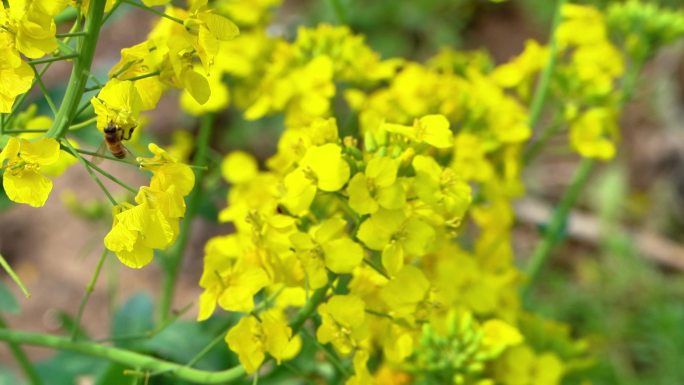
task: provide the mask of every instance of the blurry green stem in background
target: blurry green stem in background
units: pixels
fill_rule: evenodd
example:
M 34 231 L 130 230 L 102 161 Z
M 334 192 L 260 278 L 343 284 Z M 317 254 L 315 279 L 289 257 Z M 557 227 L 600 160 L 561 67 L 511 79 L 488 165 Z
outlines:
M 30 294 L 18 275 L 14 271 L 1 254 L 0 255 L 0 266 L 7 272 L 10 277 L 19 287 L 26 298 L 30 298 Z
M 96 268 L 86 288 L 78 309 L 71 335 L 71 340 L 75 341 L 78 336 L 79 331 L 81 330 L 80 327 L 81 320 L 86 306 L 98 280 L 101 270 L 105 260 L 108 253 L 108 251 L 105 247 L 97 263 Z
M 26 375 L 31 385 L 42 385 L 42 381 L 35 370 L 26 354 L 21 347 L 17 342 L 8 341 L 8 346 L 11 352 Z M 5 331 L 2 329 L 7 329 L 7 324 L 1 316 L 0 319 L 0 332 Z
M 53 125 L 46 135 L 49 138 L 58 138 L 63 137 L 73 119 L 83 94 L 85 86 L 90 75 L 90 69 L 94 55 L 103 18 L 106 0 L 91 0 L 84 28 L 85 36 L 83 36 L 78 49 L 79 54 L 74 60 L 71 76 L 59 110 Z
M 561 234 L 565 227 L 571 209 L 585 185 L 594 163 L 591 159 L 582 159 L 571 184 L 565 192 L 551 219 L 542 239 L 535 249 L 526 270 L 528 276 L 528 280 L 523 288 L 523 300 L 528 301 L 531 288 L 538 276 L 542 267 L 549 257 L 553 248 L 561 239 Z M 631 63 L 628 71 L 623 80 L 623 93 L 620 105 L 623 107 L 633 96 L 637 83 L 639 75 L 645 63 L 645 59 L 640 58 Z
M 526 270 L 528 280 L 523 288 L 523 299 L 527 298 L 530 290 L 539 274 L 540 270 L 551 254 L 552 249 L 562 238 L 562 234 L 566 226 L 567 218 L 571 209 L 585 185 L 587 181 L 594 164 L 593 160 L 587 159 L 583 159 L 575 173 L 572 183 L 565 192 L 559 204 L 556 208 L 548 225 L 544 233 L 544 237 L 537 245 L 530 260 Z
M 192 221 L 197 211 L 200 202 L 202 185 L 205 172 L 203 166 L 207 163 L 209 147 L 209 143 L 214 122 L 214 115 L 208 114 L 203 116 L 201 120 L 197 143 L 197 149 L 195 157 L 194 165 L 200 167 L 197 169 L 195 185 L 188 199 L 187 210 L 180 229 L 180 233 L 176 242 L 166 257 L 163 264 L 165 274 L 164 279 L 162 295 L 160 301 L 160 319 L 164 320 L 170 315 L 175 287 L 186 246 L 189 239 Z
M 535 90 L 530 109 L 530 113 L 528 123 L 529 127 L 533 129 L 537 124 L 541 115 L 548 91 L 550 80 L 554 70 L 557 57 L 557 53 L 558 49 L 557 45 L 556 30 L 562 19 L 562 10 L 565 0 L 558 0 L 555 10 L 548 42 L 549 47 L 548 58 L 544 68 L 541 73 Z
M 339 23 L 344 24 L 346 24 L 347 17 L 346 16 L 346 12 L 344 7 L 341 2 L 341 0 L 328 0 Z

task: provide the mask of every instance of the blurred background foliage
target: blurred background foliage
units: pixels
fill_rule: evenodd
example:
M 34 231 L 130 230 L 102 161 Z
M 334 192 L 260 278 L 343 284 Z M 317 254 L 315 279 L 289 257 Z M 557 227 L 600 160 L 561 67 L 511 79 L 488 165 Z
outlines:
M 684 276 L 674 269 L 657 265 L 645 259 L 631 234 L 621 230 L 624 224 L 637 229 L 645 224 L 661 235 L 680 241 L 684 240 L 684 191 L 679 191 L 684 161 L 680 159 L 670 160 L 664 173 L 659 167 L 644 172 L 659 176 L 641 184 L 636 181 L 644 171 L 630 168 L 642 156 L 629 149 L 594 176 L 595 184 L 583 196 L 583 209 L 598 219 L 601 230 L 598 243 L 589 245 L 574 241 L 568 242 L 554 254 L 556 259 L 543 275 L 533 297 L 534 306 L 546 316 L 571 324 L 575 335 L 588 337 L 596 352 L 595 365 L 581 373 L 595 385 L 670 385 L 682 383 L 684 371 Z M 365 35 L 368 43 L 385 57 L 399 56 L 423 61 L 442 47 L 479 48 L 479 43 L 490 49 L 514 44 L 516 53 L 523 47 L 518 27 L 534 38 L 544 38 L 556 2 L 547 0 L 512 0 L 500 5 L 482 0 L 287 0 L 279 11 L 273 32 L 294 38 L 297 26 L 323 23 L 348 24 L 352 30 Z M 183 362 L 192 358 L 200 348 L 216 337 L 230 319 L 215 317 L 210 322 L 199 324 L 193 321 L 176 324 L 136 347 Z M 273 152 L 282 122 L 276 117 L 246 123 L 236 111 L 229 111 L 220 118 L 223 135 L 213 143 L 222 151 L 239 148 L 263 155 Z M 149 296 L 142 294 L 129 299 L 116 311 L 111 334 L 121 339 L 116 345 L 130 346 L 136 342 L 135 333 L 145 335 L 160 326 L 152 323 L 153 305 Z M 69 384 L 85 373 L 97 373 L 96 384 L 120 383 L 120 369 L 72 353 L 61 353 L 40 364 L 40 373 L 56 373 L 48 368 L 57 365 L 62 368 L 63 378 L 50 377 L 50 385 Z M 315 364 L 314 354 L 320 354 L 312 339 L 304 339 L 303 352 L 296 361 L 278 368 L 281 373 L 259 383 L 290 384 L 283 379 L 292 376 L 292 368 Z M 218 208 L 212 203 L 223 199 L 226 190 L 217 172 L 209 178 L 211 196 L 200 211 L 205 218 L 215 220 Z M 204 355 L 198 366 L 206 368 L 224 367 L 232 359 L 220 341 Z M 480 36 L 482 25 L 495 24 L 505 19 L 512 41 L 505 41 L 506 34 L 498 34 L 496 42 Z M 631 107 L 650 117 L 649 126 L 667 126 L 655 111 L 660 107 L 657 99 Z M 102 139 L 95 130 L 82 130 L 81 141 L 95 145 Z M 671 91 L 670 102 L 680 109 L 684 106 L 677 87 Z M 0 385 L 18 383 L 11 374 L 0 369 Z M 537 187 L 533 194 L 549 198 L 557 197 L 557 191 Z M 683 8 L 682 0 L 653 0 L 658 5 Z M 615 0 L 585 0 L 580 2 L 604 7 Z M 632 119 L 625 122 L 625 130 L 638 129 L 641 121 Z M 8 201 L 0 187 L 0 211 L 8 207 Z M 16 304 L 0 302 L 0 310 L 13 312 Z M 535 230 L 522 230 L 521 237 L 535 238 Z M 661 81 L 657 69 L 646 75 L 654 78 L 654 85 Z M 174 346 L 187 344 L 198 349 L 173 350 Z M 318 365 L 319 373 L 332 372 L 332 368 Z M 61 93 L 63 85 L 54 83 L 55 96 Z M 680 45 L 677 54 L 681 64 L 684 51 Z M 47 105 L 38 105 L 39 112 L 48 112 Z M 493 51 L 493 58 L 508 58 Z M 154 385 L 159 378 L 152 378 L 149 383 Z M 569 383 L 579 383 L 579 379 L 569 379 Z M 315 383 L 316 378 L 308 378 L 306 382 Z M 217 151 L 214 162 L 221 160 Z

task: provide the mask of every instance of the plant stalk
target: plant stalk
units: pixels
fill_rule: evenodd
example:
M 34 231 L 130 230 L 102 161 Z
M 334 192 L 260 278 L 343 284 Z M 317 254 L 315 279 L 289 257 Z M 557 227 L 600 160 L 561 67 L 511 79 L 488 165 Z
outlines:
M 162 295 L 160 301 L 160 319 L 164 320 L 170 315 L 171 311 L 174 293 L 180 267 L 181 267 L 186 246 L 189 239 L 192 221 L 197 211 L 201 196 L 203 178 L 205 173 L 203 168 L 198 168 L 195 185 L 189 196 L 186 213 L 181 226 L 179 236 L 177 241 L 169 252 L 164 265 L 165 271 Z M 208 114 L 202 118 L 199 131 L 197 143 L 197 150 L 195 158 L 194 165 L 199 167 L 207 163 L 210 139 L 214 121 L 213 115 Z
M 85 35 L 84 35 L 79 48 L 79 55 L 75 58 L 70 79 L 61 105 L 53 125 L 46 135 L 49 138 L 61 138 L 66 132 L 74 117 L 84 91 L 85 86 L 90 74 L 90 69 L 93 59 L 103 18 L 106 0 L 91 0 L 84 28 Z

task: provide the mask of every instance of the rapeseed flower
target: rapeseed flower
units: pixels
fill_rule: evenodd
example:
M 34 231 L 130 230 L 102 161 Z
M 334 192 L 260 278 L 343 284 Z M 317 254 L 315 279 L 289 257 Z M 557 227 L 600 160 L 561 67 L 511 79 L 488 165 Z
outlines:
M 60 156 L 60 145 L 55 139 L 41 139 L 34 142 L 10 137 L 7 143 L 0 154 L 0 167 L 3 171 L 3 187 L 9 199 L 15 202 L 27 204 L 34 207 L 43 207 L 53 187 L 52 181 L 43 174 L 41 168 L 52 165 L 57 162 Z

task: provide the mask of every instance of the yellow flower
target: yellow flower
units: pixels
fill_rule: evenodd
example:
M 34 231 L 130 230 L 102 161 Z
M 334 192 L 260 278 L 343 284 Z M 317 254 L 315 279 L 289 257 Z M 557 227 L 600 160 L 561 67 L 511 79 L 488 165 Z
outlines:
M 187 196 L 193 189 L 195 181 L 194 173 L 190 167 L 182 163 L 180 163 L 163 149 L 151 142 L 148 146 L 149 151 L 155 155 L 150 158 L 145 158 L 139 157 L 137 160 L 141 168 L 151 171 L 153 175 L 150 182 L 150 189 L 166 192 L 173 192 L 175 200 L 183 202 L 183 197 Z M 184 202 L 183 205 L 183 210 L 180 216 L 184 213 Z
M 299 347 L 298 339 L 292 339 L 292 329 L 282 320 L 267 313 L 261 317 L 261 321 L 255 317 L 250 315 L 242 318 L 227 334 L 225 339 L 230 349 L 237 353 L 240 362 L 248 374 L 256 372 L 263 362 L 267 353 L 271 355 L 279 365 L 281 360 L 290 358 L 298 353 Z
M 161 63 L 163 56 L 152 41 L 145 41 L 137 45 L 127 48 L 121 49 L 121 60 L 109 70 L 109 76 L 119 80 L 123 80 L 142 75 L 148 74 L 160 69 Z M 142 103 L 141 110 L 150 110 L 155 108 L 165 87 L 158 76 L 154 76 L 137 80 L 133 82 Z
M 397 160 L 384 157 L 380 158 L 374 158 L 369 161 L 367 165 L 364 173 L 357 173 L 349 182 L 348 190 L 350 207 L 360 214 L 371 214 L 377 211 L 380 206 L 386 209 L 400 209 L 405 205 L 406 197 L 404 189 L 400 182 L 397 181 L 397 174 L 399 163 Z
M 386 123 L 382 125 L 382 129 L 394 133 L 400 134 L 420 143 L 424 142 L 438 148 L 448 148 L 453 146 L 454 136 L 449 127 L 449 122 L 444 115 L 428 115 L 415 120 L 413 126 L 408 126 L 397 124 Z
M 58 160 L 53 163 L 44 165 L 41 167 L 41 171 L 44 175 L 52 177 L 57 177 L 61 175 L 71 166 L 78 162 L 77 158 L 73 156 L 70 152 L 64 150 L 60 150 Z M 53 123 L 52 119 L 46 116 L 40 116 L 32 117 L 25 125 L 25 128 L 38 130 L 50 127 Z M 45 135 L 39 131 L 34 133 L 23 133 L 18 136 L 28 140 L 38 140 Z M 69 139 L 73 147 L 78 149 L 79 147 L 78 143 L 75 140 Z M 31 113 L 35 105 L 33 105 L 23 112 Z
M 368 334 L 368 326 L 365 317 L 365 304 L 361 299 L 353 295 L 334 295 L 325 303 L 321 304 L 318 308 L 318 312 L 321 317 L 321 324 L 316 333 L 317 339 L 322 343 L 332 343 L 336 350 L 344 355 L 348 354 L 364 340 Z
M 572 146 L 584 157 L 606 160 L 614 157 L 616 150 L 614 142 L 618 135 L 618 129 L 614 112 L 607 108 L 592 108 L 581 115 L 574 121 L 570 124 L 570 138 Z
M 91 99 L 91 103 L 97 116 L 97 128 L 103 132 L 106 126 L 112 123 L 124 131 L 122 136 L 126 138 L 131 136 L 133 130 L 140 124 L 139 119 L 139 114 L 143 107 L 143 102 L 133 82 L 129 81 L 121 81 L 117 79 L 111 79 L 107 83 L 100 91 L 97 96 Z
M 398 272 L 396 276 L 384 286 L 381 292 L 381 297 L 388 307 L 392 315 L 398 318 L 403 318 L 410 322 L 426 319 L 428 315 L 426 306 L 429 294 L 430 284 L 425 275 L 420 269 L 410 265 L 406 265 Z
M 51 165 L 58 161 L 60 154 L 60 145 L 55 139 L 42 139 L 35 142 L 30 142 L 24 139 L 17 139 L 11 136 L 0 154 L 0 168 L 4 169 L 3 178 L 3 187 L 8 197 L 14 202 L 27 204 L 34 207 L 42 207 L 45 203 L 53 186 L 52 181 L 41 173 L 41 167 Z
M 195 116 L 200 116 L 207 113 L 220 111 L 227 108 L 230 102 L 230 95 L 228 87 L 220 72 L 212 70 L 208 76 L 209 96 L 204 103 L 199 103 L 189 91 L 188 89 L 184 90 L 180 98 L 181 106 L 188 114 Z
M 186 31 L 195 38 L 193 42 L 198 55 L 207 72 L 213 64 L 216 54 L 218 53 L 220 41 L 227 41 L 232 39 L 239 35 L 239 30 L 237 26 L 227 18 L 212 11 L 207 4 L 209 0 L 194 0 L 190 2 L 190 8 L 189 17 L 184 20 L 184 26 Z
M 114 252 L 124 265 L 134 268 L 142 268 L 153 260 L 153 249 L 164 249 L 170 245 L 175 237 L 174 229 L 169 220 L 158 207 L 154 207 L 145 198 L 145 194 L 138 194 L 142 202 L 135 206 L 125 203 L 113 207 L 113 227 L 104 239 L 105 247 Z
M 241 261 L 235 262 L 207 249 L 204 272 L 200 281 L 200 286 L 205 289 L 200 298 L 200 311 L 198 317 L 200 321 L 208 318 L 213 312 L 217 303 L 222 308 L 229 311 L 250 312 L 254 306 L 254 295 L 269 284 L 269 279 L 265 271 L 261 268 Z
M 521 54 L 511 61 L 505 64 L 499 66 L 493 71 L 492 76 L 493 80 L 502 87 L 509 88 L 517 88 L 518 92 L 522 98 L 527 99 L 530 94 L 530 89 L 536 73 L 540 71 L 546 64 L 548 53 L 548 49 L 542 46 L 534 40 L 528 40 L 525 44 L 525 49 Z
M 529 346 L 524 345 L 520 345 L 507 350 L 503 355 L 501 359 L 496 361 L 494 365 L 494 377 L 498 383 L 505 385 L 555 385 L 560 384 L 564 373 L 566 369 L 564 364 L 555 354 L 550 352 L 538 354 L 532 350 Z
M 382 251 L 382 262 L 389 275 L 395 275 L 402 268 L 406 257 L 422 257 L 432 248 L 435 237 L 435 231 L 429 224 L 416 217 L 407 217 L 402 210 L 388 210 L 380 209 L 361 224 L 357 236 L 368 247 L 373 250 Z
M 34 76 L 33 71 L 29 65 L 22 61 L 18 53 L 12 48 L 11 44 L 13 44 L 10 36 L 0 30 L 0 79 L 3 79 L 0 83 L 0 113 L 10 113 L 16 97 L 30 89 Z M 0 8 L 0 15 L 2 10 Z
M 223 160 L 221 166 L 222 174 L 225 180 L 233 184 L 239 184 L 247 182 L 253 179 L 258 173 L 258 166 L 256 160 L 248 153 L 241 151 L 235 151 L 227 155 Z
M 502 352 L 506 348 L 517 345 L 523 342 L 524 338 L 518 329 L 504 321 L 497 319 L 491 319 L 486 321 L 485 321 L 481 328 L 484 334 L 482 341 L 483 347 L 496 356 Z
M 435 210 L 444 217 L 447 222 L 453 225 L 458 224 L 464 215 L 471 201 L 471 187 L 450 168 L 441 168 L 434 158 L 422 155 L 418 155 L 414 159 L 412 163 L 416 173 L 414 188 L 419 198 L 427 204 L 438 206 L 439 210 Z
M 307 211 L 313 200 L 317 189 L 329 192 L 334 192 L 340 190 L 350 177 L 350 169 L 349 165 L 342 155 L 341 146 L 331 143 L 309 147 L 306 153 L 299 163 L 299 167 L 286 176 L 284 180 L 285 194 L 282 202 L 293 215 L 301 215 Z
M 361 262 L 364 256 L 363 249 L 347 235 L 346 231 L 347 222 L 339 217 L 335 217 L 327 220 L 318 226 L 313 227 L 310 231 L 311 235 L 301 232 L 293 234 L 290 239 L 307 275 L 308 283 L 311 288 L 316 289 L 325 285 L 327 281 L 326 267 L 335 273 L 342 274 L 351 273 Z
M 368 385 L 373 384 L 374 380 L 369 371 L 368 372 L 367 362 L 369 358 L 369 351 L 361 349 L 355 352 L 353 360 L 354 371 L 354 375 L 348 379 L 345 383 L 345 385 Z
M 2 27 L 0 34 L 11 34 L 14 41 L 10 45 L 29 58 L 39 58 L 57 49 L 57 42 L 55 37 L 56 25 L 53 19 L 66 5 L 66 1 L 34 0 L 8 0 L 9 9 L 4 9 L 4 5 L 0 5 L 0 23 Z

